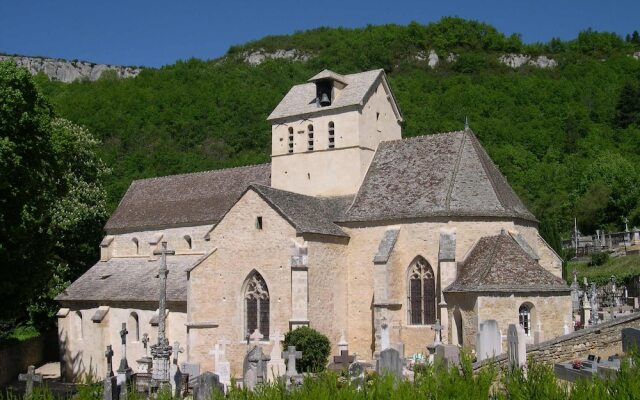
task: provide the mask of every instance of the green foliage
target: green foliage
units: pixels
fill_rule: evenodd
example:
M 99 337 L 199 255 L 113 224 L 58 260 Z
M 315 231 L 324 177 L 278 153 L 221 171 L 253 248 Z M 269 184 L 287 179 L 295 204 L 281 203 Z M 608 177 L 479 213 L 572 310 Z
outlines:
M 55 305 L 52 300 L 69 282 L 79 276 L 96 257 L 97 248 L 101 235 L 101 226 L 106 217 L 106 195 L 101 182 L 108 172 L 95 153 L 99 143 L 84 129 L 57 116 L 26 70 L 18 68 L 11 62 L 2 62 L 0 66 L 0 174 L 3 178 L 0 189 L 0 301 L 4 306 L 0 311 L 0 331 L 6 331 L 30 316 L 31 323 L 37 328 L 44 328 L 51 325 Z
M 589 282 L 593 282 L 600 286 L 607 284 L 609 282 L 612 275 L 616 277 L 618 284 L 622 284 L 629 285 L 634 278 L 640 274 L 640 256 L 634 255 L 624 257 L 610 258 L 602 265 L 595 267 L 586 262 L 572 262 L 568 263 L 567 268 L 568 276 L 566 281 L 571 282 L 573 278 L 572 271 L 575 269 L 577 273 L 579 282 L 581 282 L 585 276 Z
M 631 83 L 627 83 L 623 87 L 618 98 L 616 106 L 616 111 L 615 122 L 619 128 L 626 128 L 633 124 L 640 125 L 640 88 Z
M 299 372 L 319 372 L 325 369 L 331 348 L 329 339 L 324 335 L 317 331 L 309 327 L 303 326 L 286 333 L 283 345 L 285 350 L 290 346 L 296 346 L 297 351 L 302 351 L 302 358 L 295 363 Z
M 605 264 L 609 259 L 609 254 L 605 252 L 595 252 L 591 254 L 591 258 L 590 265 L 593 266 L 600 266 Z

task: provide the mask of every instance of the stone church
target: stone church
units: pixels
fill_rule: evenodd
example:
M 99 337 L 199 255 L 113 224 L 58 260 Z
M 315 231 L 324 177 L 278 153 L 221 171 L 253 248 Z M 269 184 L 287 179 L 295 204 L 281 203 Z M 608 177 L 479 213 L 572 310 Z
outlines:
M 526 208 L 468 127 L 461 131 L 402 139 L 403 119 L 383 69 L 342 76 L 326 69 L 304 83 L 292 87 L 268 118 L 272 128 L 272 163 L 134 181 L 107 223 L 99 261 L 57 298 L 61 305 L 58 321 L 63 373 L 68 380 L 91 374 L 105 376 L 105 345 L 112 344 L 118 361 L 121 325 L 127 322 L 127 358 L 130 365 L 145 354 L 144 334 L 155 344 L 158 324 L 159 258 L 154 253 L 164 241 L 176 254 L 168 256 L 167 321 L 169 343 L 180 342 L 179 362 L 199 363 L 201 371 L 213 369 L 212 347 L 224 338 L 233 376 L 240 377 L 249 333 L 259 330 L 267 355 L 276 335 L 307 325 L 330 338 L 335 355 L 341 338 L 347 340 L 349 351 L 365 361 L 372 361 L 383 347 L 396 347 L 409 357 L 434 341 L 436 320 L 443 326 L 442 341 L 474 350 L 480 322 L 495 319 L 504 335 L 509 323 L 520 323 L 532 343 L 562 335 L 571 323 L 572 306 L 569 288 L 561 278 L 561 259 L 537 232 L 538 221 Z

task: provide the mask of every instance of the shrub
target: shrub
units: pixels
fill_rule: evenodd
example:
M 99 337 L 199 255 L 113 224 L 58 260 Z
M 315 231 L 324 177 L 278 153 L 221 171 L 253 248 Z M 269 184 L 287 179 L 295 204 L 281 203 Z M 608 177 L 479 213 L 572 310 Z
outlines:
M 607 262 L 609 258 L 609 254 L 604 252 L 596 252 L 591 254 L 591 260 L 590 265 L 593 266 L 598 266 L 603 265 Z
M 300 327 L 286 334 L 284 342 L 284 350 L 289 346 L 296 346 L 297 351 L 302 351 L 302 359 L 298 360 L 296 365 L 299 372 L 318 372 L 324 370 L 330 353 L 330 343 L 327 337 L 314 329 L 307 327 Z

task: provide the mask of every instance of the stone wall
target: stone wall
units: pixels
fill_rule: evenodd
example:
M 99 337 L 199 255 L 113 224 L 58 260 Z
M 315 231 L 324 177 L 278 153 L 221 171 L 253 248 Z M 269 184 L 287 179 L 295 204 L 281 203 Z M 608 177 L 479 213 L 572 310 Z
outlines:
M 0 349 L 0 387 L 16 379 L 18 374 L 26 372 L 28 365 L 38 365 L 44 358 L 45 344 L 46 340 L 45 336 L 41 335 L 16 344 L 12 346 Z
M 634 313 L 628 316 L 618 318 L 550 340 L 535 345 L 527 346 L 527 356 L 532 358 L 537 362 L 554 363 L 581 358 L 585 358 L 590 354 L 594 354 L 604 358 L 617 353 L 622 353 L 621 334 L 622 329 L 629 327 L 640 328 L 640 313 Z M 500 366 L 506 365 L 507 355 L 503 354 L 495 358 L 495 362 Z M 474 364 L 474 369 L 479 369 L 489 364 L 488 360 Z

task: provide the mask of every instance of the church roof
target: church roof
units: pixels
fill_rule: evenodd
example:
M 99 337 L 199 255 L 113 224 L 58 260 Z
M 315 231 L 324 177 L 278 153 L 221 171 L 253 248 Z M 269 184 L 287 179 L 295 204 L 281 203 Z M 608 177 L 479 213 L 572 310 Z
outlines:
M 302 116 L 321 111 L 333 110 L 351 106 L 355 106 L 362 105 L 364 101 L 376 82 L 380 77 L 384 77 L 384 70 L 378 69 L 364 72 L 346 75 L 339 75 L 329 70 L 325 70 L 310 79 L 310 81 L 330 78 L 346 84 L 333 101 L 331 105 L 323 107 L 318 107 L 316 103 L 316 86 L 314 82 L 309 82 L 293 86 L 268 117 L 267 120 L 272 120 L 294 116 Z M 398 110 L 398 119 L 403 120 Z M 390 91 L 389 92 L 394 103 L 393 97 Z
M 71 301 L 122 302 L 126 301 L 139 302 L 157 302 L 159 294 L 159 283 L 158 274 L 160 258 L 128 257 L 126 258 L 112 258 L 105 262 L 99 261 L 59 295 L 55 299 L 62 302 Z M 186 302 L 187 269 L 199 259 L 202 255 L 177 255 L 175 256 L 167 256 L 167 268 L 169 272 L 167 278 L 167 302 Z
M 333 221 L 341 218 L 353 199 L 353 196 L 331 197 L 313 197 L 277 189 L 261 185 L 254 184 L 250 186 L 291 224 L 295 227 L 297 233 L 301 234 L 306 233 L 312 233 L 344 237 L 349 236 L 337 225 Z
M 456 280 L 443 291 L 445 292 L 525 292 L 536 291 L 569 292 L 569 288 L 563 280 L 542 267 L 509 235 L 504 232 L 496 236 L 481 237 L 466 258 L 459 266 L 459 274 Z
M 342 221 L 370 221 L 439 216 L 498 217 L 518 218 L 537 222 L 535 218 L 526 208 L 471 131 L 462 131 L 381 142 L 353 203 Z
M 117 208 L 105 225 L 105 229 L 108 234 L 160 228 L 170 226 L 200 225 L 217 223 L 240 197 L 251 183 L 270 184 L 270 164 L 257 165 L 145 179 L 133 181 Z

